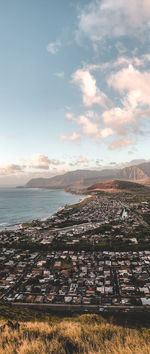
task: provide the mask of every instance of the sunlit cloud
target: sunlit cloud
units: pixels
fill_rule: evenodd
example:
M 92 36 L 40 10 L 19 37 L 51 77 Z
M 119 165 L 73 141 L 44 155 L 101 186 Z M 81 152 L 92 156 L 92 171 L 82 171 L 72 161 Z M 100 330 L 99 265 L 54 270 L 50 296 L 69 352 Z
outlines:
M 5 176 L 10 175 L 19 174 L 23 172 L 24 171 L 23 166 L 22 166 L 15 164 L 9 164 L 5 165 L 0 165 L 0 175 L 7 175 Z
M 24 158 L 20 159 L 19 163 L 13 163 L 4 165 L 0 165 L 0 176 L 7 175 L 5 176 L 14 175 L 20 175 L 21 173 L 25 174 L 29 173 L 30 175 L 35 170 L 39 172 L 43 170 L 44 171 L 48 170 L 52 170 L 54 168 L 58 168 L 58 166 L 62 166 L 66 164 L 65 163 L 64 161 L 60 161 L 58 158 L 54 159 L 54 158 L 51 159 L 44 155 L 40 154 L 33 154 L 31 158 L 25 159 Z
M 143 69 L 146 64 L 146 60 L 149 60 L 149 55 L 144 54 L 140 58 L 136 57 L 119 57 L 113 62 L 104 63 L 107 69 L 105 77 L 107 90 L 113 90 L 113 96 L 116 90 L 119 94 L 119 99 L 120 101 L 118 105 L 109 100 L 107 95 L 99 90 L 95 77 L 91 72 L 96 71 L 104 64 L 88 64 L 89 65 L 83 64 L 84 69 L 78 69 L 72 76 L 72 82 L 79 86 L 81 92 L 83 103 L 85 107 L 92 107 L 92 110 L 78 116 L 75 116 L 72 112 L 66 113 L 66 118 L 81 127 L 80 130 L 80 135 L 90 137 L 96 141 L 100 141 L 105 138 L 107 145 L 107 139 L 115 135 L 115 140 L 111 142 L 108 139 L 108 149 L 114 150 L 119 147 L 122 148 L 132 144 L 135 134 L 136 136 L 136 141 L 140 135 L 147 134 L 142 128 L 144 128 L 144 121 L 141 119 L 150 117 L 150 97 L 149 93 L 150 81 L 150 72 Z M 100 108 L 100 113 L 98 114 L 93 107 L 96 103 Z M 68 140 L 72 141 L 72 137 L 68 137 Z
M 95 78 L 92 75 L 89 71 L 84 71 L 86 70 L 78 69 L 72 76 L 72 82 L 79 86 L 82 93 L 83 104 L 87 107 L 89 107 L 93 105 L 94 104 L 96 104 L 104 108 L 108 107 L 111 103 L 106 94 L 100 90 L 97 86 Z
M 77 160 L 78 165 L 79 164 L 82 164 L 88 161 L 86 157 L 84 156 L 80 156 Z
M 64 141 L 67 140 L 65 141 L 75 142 L 79 144 L 80 142 L 80 134 L 76 133 L 78 132 L 73 132 L 72 134 L 68 135 L 63 135 L 59 138 L 63 141 Z
M 31 157 L 30 162 L 31 160 L 30 164 L 30 168 L 35 169 L 42 169 L 47 170 L 51 167 L 60 165 L 63 163 L 58 159 L 51 159 L 44 155 L 40 154 L 35 154 Z
M 117 139 L 112 142 L 109 146 L 110 151 L 111 150 L 115 150 L 117 149 L 119 150 L 125 147 L 128 147 L 129 145 L 133 145 L 133 141 L 129 139 L 123 138 L 121 139 Z
M 85 135 L 93 135 L 97 136 L 99 133 L 99 131 L 98 124 L 90 120 L 90 119 L 83 115 L 81 115 L 78 120 L 78 124 L 82 125 L 82 133 Z
M 129 65 L 128 67 L 121 70 L 111 75 L 108 81 L 108 85 L 112 87 L 121 93 L 124 93 L 127 89 L 128 93 L 126 97 L 126 106 L 127 104 L 132 108 L 137 108 L 139 104 L 144 105 L 150 105 L 150 96 L 149 92 L 150 82 L 150 73 L 148 72 L 141 72 L 133 67 L 133 65 Z
M 69 120 L 73 120 L 71 121 L 75 120 L 75 118 L 73 114 L 71 113 L 66 113 L 66 118 Z

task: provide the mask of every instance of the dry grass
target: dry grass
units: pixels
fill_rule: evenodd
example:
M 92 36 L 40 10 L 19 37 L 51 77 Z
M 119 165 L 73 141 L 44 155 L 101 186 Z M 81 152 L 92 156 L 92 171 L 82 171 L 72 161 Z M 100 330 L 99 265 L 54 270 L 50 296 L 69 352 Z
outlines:
M 150 354 L 150 329 L 143 328 L 141 329 L 131 329 L 115 325 L 109 322 L 97 315 L 81 315 L 74 318 L 53 319 L 46 322 L 20 322 L 20 331 L 14 330 L 6 327 L 0 336 L 0 353 L 9 354 L 45 354 L 49 353 L 56 354 L 64 354 L 83 353 L 92 354 L 96 353 L 101 354 Z M 0 326 L 2 326 L 7 321 L 0 321 Z

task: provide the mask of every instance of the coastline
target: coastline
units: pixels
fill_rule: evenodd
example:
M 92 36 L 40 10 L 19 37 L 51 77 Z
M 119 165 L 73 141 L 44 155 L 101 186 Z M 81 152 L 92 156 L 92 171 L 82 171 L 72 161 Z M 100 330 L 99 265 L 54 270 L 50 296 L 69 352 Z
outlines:
M 66 204 L 61 207 L 54 213 L 49 217 L 40 219 L 32 220 L 33 221 L 18 224 L 20 229 L 22 229 L 24 224 L 28 224 L 29 225 L 35 222 L 36 221 L 37 223 L 41 223 L 50 221 L 51 217 L 53 217 L 53 215 L 57 215 L 57 213 L 59 213 L 61 211 L 65 210 L 65 208 L 70 208 L 71 206 L 71 208 L 75 207 L 75 206 L 80 204 L 86 200 L 90 199 L 93 196 L 91 195 L 87 195 L 89 196 L 85 196 L 85 198 L 81 197 L 83 198 L 77 202 L 73 204 Z M 67 193 L 69 193 L 69 192 L 64 191 Z M 70 194 L 74 195 L 72 193 L 70 193 Z
M 76 205 L 80 204 L 86 200 L 90 199 L 92 196 L 93 195 L 88 194 L 90 195 L 85 195 L 85 197 L 83 197 L 76 203 L 71 205 Z M 70 205 L 72 204 L 68 204 L 68 206 Z M 67 193 L 68 193 L 68 192 L 67 191 Z
M 66 194 L 70 194 L 73 196 L 82 196 L 82 198 L 78 201 L 73 204 L 72 203 L 68 203 L 63 205 L 56 210 L 52 215 L 40 218 L 35 218 L 31 220 L 21 221 L 14 223 L 10 223 L 2 222 L 0 225 L 0 232 L 10 231 L 14 231 L 20 229 L 22 229 L 24 224 L 32 225 L 36 220 L 37 223 L 48 222 L 52 216 L 63 210 L 67 207 L 67 208 L 72 207 L 81 203 L 85 200 L 90 198 L 92 196 L 90 195 L 86 196 L 88 195 L 81 194 L 74 192 L 64 190 L 66 189 L 62 189 L 60 190 L 66 193 Z M 42 189 L 47 190 L 47 188 L 39 188 L 37 189 Z M 57 191 L 58 189 L 56 188 L 55 190 Z M 1 228 L 2 224 L 4 226 Z M 17 186 L 16 190 L 17 189 L 19 188 Z M 20 188 L 19 189 L 23 189 L 25 188 Z

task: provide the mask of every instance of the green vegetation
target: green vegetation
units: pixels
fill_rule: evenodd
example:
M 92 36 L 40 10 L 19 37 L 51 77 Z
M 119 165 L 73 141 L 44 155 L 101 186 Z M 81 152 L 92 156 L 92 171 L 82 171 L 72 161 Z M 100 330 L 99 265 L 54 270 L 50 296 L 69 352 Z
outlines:
M 33 321 L 33 322 L 37 321 L 42 322 L 49 321 L 52 316 L 49 315 L 51 314 L 47 314 L 41 311 L 36 311 L 31 309 L 15 306 L 13 306 L 10 304 L 5 305 L 7 304 L 1 302 L 0 305 L 0 322 L 5 320 L 5 321 L 9 320 L 14 321 L 24 322 L 29 321 Z M 1 327 L 1 323 L 0 325 Z
M 2 246 L 3 247 L 15 249 L 25 250 L 29 250 L 32 252 L 36 252 L 59 251 L 65 251 L 69 250 L 74 251 L 83 251 L 81 250 L 90 251 L 125 251 L 123 252 L 130 251 L 139 251 L 150 250 L 150 244 L 149 239 L 145 240 L 147 235 L 149 238 L 149 233 L 145 233 L 145 236 L 143 233 L 139 232 L 140 233 L 133 236 L 138 238 L 138 244 L 134 244 L 130 243 L 127 239 L 111 239 L 105 238 L 101 239 L 98 243 L 92 242 L 92 243 L 87 240 L 82 240 L 77 243 L 73 244 L 66 244 L 65 242 L 55 239 L 53 240 L 52 244 L 42 244 L 38 242 L 26 241 L 21 242 L 21 241 L 11 243 L 0 244 L 0 250 Z
M 69 220 L 67 220 L 63 222 L 58 224 L 58 228 L 63 228 L 72 226 L 77 225 L 84 224 L 82 223 L 86 223 L 89 221 L 83 220 L 79 220 L 75 221 Z
M 85 198 L 81 201 L 77 203 L 73 204 L 69 204 L 65 206 L 65 208 L 66 210 L 71 208 L 74 209 L 76 208 L 79 209 L 85 205 L 89 202 L 89 198 L 91 197 L 87 197 Z
M 150 200 L 150 194 L 149 189 L 147 194 L 141 193 L 138 192 L 138 193 L 132 196 L 131 194 L 128 195 L 129 199 L 128 198 L 128 202 L 132 203 L 136 203 L 149 202 Z

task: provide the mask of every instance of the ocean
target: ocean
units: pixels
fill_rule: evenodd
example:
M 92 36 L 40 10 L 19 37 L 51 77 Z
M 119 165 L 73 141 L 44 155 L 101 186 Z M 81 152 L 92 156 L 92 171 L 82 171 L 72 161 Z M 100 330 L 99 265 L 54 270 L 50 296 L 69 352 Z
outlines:
M 60 190 L 33 189 L 29 189 L 23 188 L 25 189 L 7 188 L 0 188 L 0 230 L 11 227 L 9 225 L 15 224 L 15 225 L 23 222 L 27 222 L 31 221 L 35 219 L 42 219 L 47 218 L 54 214 L 58 209 L 66 204 L 70 204 L 78 202 L 82 197 L 78 195 L 73 195 Z

